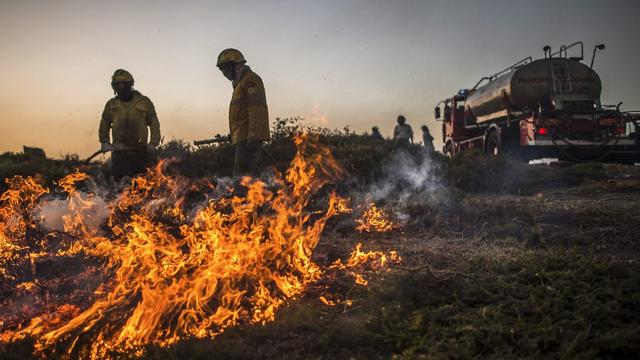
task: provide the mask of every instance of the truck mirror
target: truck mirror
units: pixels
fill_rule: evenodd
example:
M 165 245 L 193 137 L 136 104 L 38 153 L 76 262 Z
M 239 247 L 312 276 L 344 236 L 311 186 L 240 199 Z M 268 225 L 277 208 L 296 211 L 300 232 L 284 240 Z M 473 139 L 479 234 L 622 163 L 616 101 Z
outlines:
M 439 107 L 435 107 L 435 120 L 440 119 L 441 116 L 440 109 Z

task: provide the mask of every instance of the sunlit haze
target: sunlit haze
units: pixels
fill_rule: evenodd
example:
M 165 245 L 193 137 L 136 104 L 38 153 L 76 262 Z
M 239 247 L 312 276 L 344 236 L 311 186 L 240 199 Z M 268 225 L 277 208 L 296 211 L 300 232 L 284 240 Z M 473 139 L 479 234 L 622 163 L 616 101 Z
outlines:
M 640 23 L 636 20 L 640 9 L 639 1 L 338 1 L 108 1 L 0 1 L 0 44 L 2 51 L 0 58 L 0 151 L 20 151 L 23 145 L 43 147 L 51 158 L 74 152 L 84 157 L 99 148 L 97 129 L 105 102 L 114 95 L 109 85 L 112 72 L 119 67 L 129 70 L 136 80 L 135 87 L 155 103 L 165 143 L 175 138 L 190 142 L 228 131 L 227 113 L 232 87 L 214 65 L 219 51 L 232 46 L 244 52 L 250 66 L 264 79 L 271 121 L 278 117 L 303 116 L 309 124 L 365 132 L 375 125 L 390 137 L 397 114 L 404 114 L 416 133 L 422 123 L 431 127 L 437 147 L 441 145 L 440 124 L 433 119 L 433 107 L 438 101 L 527 56 L 541 57 L 543 45 L 558 46 L 581 40 L 585 42 L 585 60 L 588 64 L 594 44 L 605 43 L 607 48 L 597 54 L 594 67 L 603 80 L 603 103 L 624 102 L 623 110 L 640 110 L 640 71 L 638 67 Z

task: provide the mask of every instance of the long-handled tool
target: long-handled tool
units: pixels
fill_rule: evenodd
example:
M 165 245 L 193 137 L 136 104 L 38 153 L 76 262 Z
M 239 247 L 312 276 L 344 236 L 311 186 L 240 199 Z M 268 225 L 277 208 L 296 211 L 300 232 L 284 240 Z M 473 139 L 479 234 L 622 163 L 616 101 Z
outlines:
M 94 153 L 85 160 L 84 159 L 84 164 L 88 164 L 97 156 L 103 153 L 106 153 L 101 149 Z
M 225 143 L 230 142 L 230 137 L 217 134 L 213 139 L 198 140 L 194 141 L 194 145 L 199 146 L 212 144 L 217 143 Z M 271 161 L 278 172 L 280 172 L 284 177 L 285 173 L 284 170 L 280 167 L 274 156 L 263 146 L 261 146 L 262 151 L 264 152 Z

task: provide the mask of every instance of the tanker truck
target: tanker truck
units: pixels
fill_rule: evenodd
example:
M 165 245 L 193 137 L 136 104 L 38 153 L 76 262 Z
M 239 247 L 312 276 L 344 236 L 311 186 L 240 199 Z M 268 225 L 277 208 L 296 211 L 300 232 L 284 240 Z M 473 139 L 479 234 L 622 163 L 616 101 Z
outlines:
M 594 47 L 590 65 L 583 64 L 584 46 L 582 42 L 576 42 L 553 52 L 549 46 L 544 47 L 544 57 L 534 60 L 528 57 L 497 73 L 483 77 L 473 87 L 458 91 L 454 96 L 440 101 L 435 108 L 435 119 L 442 122 L 443 153 L 452 156 L 462 151 L 473 149 L 497 156 L 508 153 L 526 161 L 539 158 L 555 158 L 571 161 L 612 161 L 628 163 L 640 162 L 639 111 L 621 111 L 620 103 L 614 106 L 601 104 L 602 82 L 593 68 L 596 51 L 604 49 L 604 43 Z

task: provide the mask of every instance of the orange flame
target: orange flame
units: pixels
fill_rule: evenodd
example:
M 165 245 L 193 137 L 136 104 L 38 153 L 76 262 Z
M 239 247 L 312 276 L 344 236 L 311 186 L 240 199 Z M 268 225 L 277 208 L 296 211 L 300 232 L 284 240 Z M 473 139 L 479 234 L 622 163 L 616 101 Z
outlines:
M 390 261 L 396 263 L 400 262 L 401 260 L 396 251 L 389 251 L 389 257 L 384 253 L 380 251 L 371 251 L 365 252 L 361 251 L 362 243 L 357 243 L 355 248 L 346 263 L 342 263 L 340 259 L 337 260 L 329 267 L 335 269 L 343 269 L 341 270 L 351 269 L 350 273 L 355 279 L 356 284 L 367 286 L 368 282 L 361 273 L 357 272 L 358 268 L 362 268 L 364 265 L 368 265 L 371 269 L 375 270 L 383 267 Z
M 49 191 L 43 187 L 39 178 L 24 178 L 21 176 L 16 176 L 5 180 L 9 187 L 0 197 L 0 280 L 14 278 L 6 270 L 7 263 L 15 261 L 19 251 L 28 249 L 30 245 L 26 236 L 27 230 L 36 226 L 31 217 L 31 213 L 36 205 L 39 198 Z
M 56 310 L 58 316 L 43 315 L 32 319 L 29 325 L 12 335 L 13 340 L 27 335 L 36 337 L 37 350 L 63 349 L 71 356 L 98 358 L 106 357 L 112 350 L 129 350 L 137 354 L 145 344 L 168 345 L 186 336 L 212 337 L 224 331 L 227 327 L 242 323 L 263 324 L 274 319 L 277 309 L 290 299 L 299 295 L 324 272 L 311 258 L 327 220 L 345 209 L 347 201 L 332 193 L 324 210 L 308 211 L 310 199 L 325 185 L 338 179 L 345 173 L 325 146 L 320 145 L 315 137 L 301 135 L 295 139 L 298 151 L 278 189 L 269 189 L 267 183 L 246 177 L 240 184 L 247 189 L 245 196 L 214 197 L 200 208 L 188 210 L 187 193 L 196 189 L 200 191 L 212 190 L 208 183 L 203 189 L 183 178 L 166 176 L 163 162 L 143 176 L 133 179 L 130 186 L 110 205 L 107 236 L 99 236 L 96 230 L 86 225 L 86 220 L 96 206 L 95 197 L 77 191 L 77 184 L 88 179 L 86 174 L 74 173 L 59 181 L 58 185 L 67 193 L 69 212 L 64 218 L 64 231 L 77 239 L 67 252 L 63 251 L 57 255 L 83 254 L 107 260 L 105 272 L 113 278 L 94 292 L 95 302 L 83 311 L 71 305 Z M 34 223 L 26 216 L 46 190 L 31 179 L 15 178 L 13 190 L 3 194 L 0 216 L 0 240 L 12 245 Z
M 56 183 L 67 195 L 68 212 L 64 217 L 64 233 L 74 239 L 67 249 L 57 250 L 53 256 L 70 256 L 82 253 L 86 257 L 105 260 L 104 275 L 110 279 L 93 291 L 92 304 L 83 309 L 73 304 L 62 304 L 52 313 L 43 312 L 21 330 L 0 332 L 0 341 L 12 341 L 27 336 L 35 337 L 37 351 L 63 350 L 72 357 L 105 358 L 112 352 L 126 350 L 140 356 L 144 345 L 153 343 L 162 346 L 174 343 L 184 337 L 213 337 L 240 323 L 261 324 L 274 320 L 279 307 L 302 293 L 325 272 L 311 258 L 327 220 L 337 214 L 350 212 L 348 200 L 331 193 L 324 209 L 311 209 L 310 201 L 321 188 L 344 175 L 344 171 L 329 151 L 312 136 L 301 135 L 295 139 L 298 150 L 284 179 L 278 180 L 275 188 L 260 180 L 245 177 L 240 183 L 247 195 L 229 197 L 211 196 L 207 202 L 196 207 L 187 200 L 188 194 L 194 191 L 204 193 L 216 189 L 209 183 L 193 183 L 182 177 L 168 176 L 165 172 L 167 162 L 163 162 L 143 176 L 137 177 L 108 207 L 110 212 L 104 234 L 86 223 L 101 205 L 96 196 L 78 191 L 78 184 L 89 179 L 86 174 L 74 172 Z M 0 196 L 0 242 L 2 258 L 19 250 L 30 250 L 29 245 L 21 243 L 29 227 L 35 226 L 30 216 L 40 197 L 48 192 L 37 180 L 17 177 L 9 181 L 11 189 Z M 396 253 L 362 252 L 359 243 L 346 264 L 336 261 L 330 269 L 349 269 L 357 284 L 366 285 L 368 281 L 358 272 L 365 264 L 376 270 L 389 260 L 400 261 Z M 22 281 L 15 286 L 22 291 L 33 291 L 37 285 L 37 278 L 34 283 Z M 323 296 L 319 300 L 328 305 L 336 305 L 335 301 Z
M 377 208 L 374 203 L 370 203 L 368 207 L 362 214 L 360 218 L 356 219 L 356 230 L 360 232 L 387 232 L 392 230 L 396 227 L 394 223 L 390 220 L 388 215 L 383 211 Z

